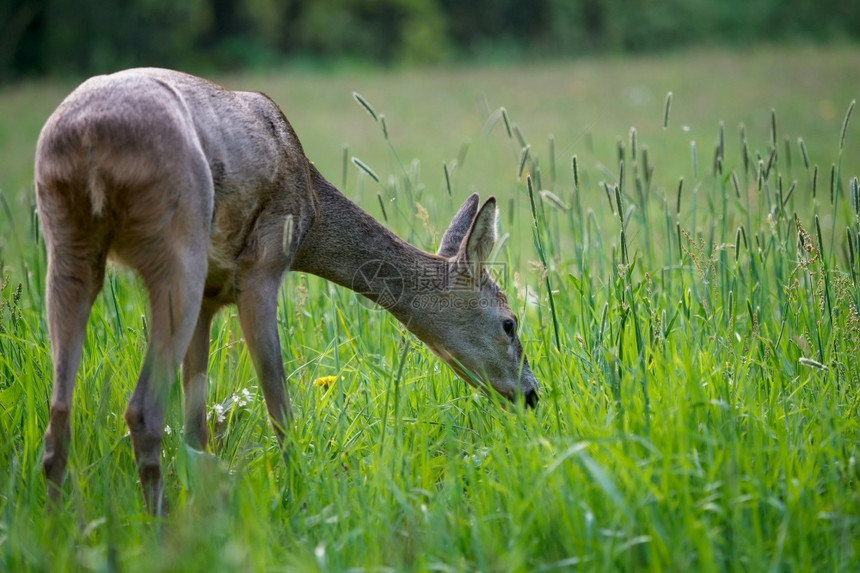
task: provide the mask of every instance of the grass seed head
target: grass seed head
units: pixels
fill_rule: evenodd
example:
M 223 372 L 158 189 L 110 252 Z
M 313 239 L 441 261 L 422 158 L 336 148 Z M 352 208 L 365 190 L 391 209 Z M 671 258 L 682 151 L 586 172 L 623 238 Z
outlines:
M 362 161 L 356 157 L 352 157 L 352 161 L 355 165 L 372 178 L 375 182 L 379 183 L 380 180 L 377 174 L 366 164 Z
M 844 142 L 846 135 L 847 129 L 852 113 L 856 103 L 856 100 L 852 99 L 846 112 L 843 122 L 841 130 L 839 149 L 840 155 L 844 146 Z
M 737 175 L 734 169 L 731 173 L 731 181 L 737 198 L 740 199 L 741 195 L 740 191 L 740 187 Z
M 801 152 L 801 155 L 805 169 L 809 170 L 810 166 L 807 149 L 804 141 L 802 137 L 799 137 L 797 141 Z
M 511 125 L 508 114 L 506 108 L 502 107 L 501 110 L 501 114 L 506 130 L 507 135 L 510 139 L 513 137 L 512 132 Z
M 669 116 L 672 100 L 672 91 L 669 91 L 667 94 L 664 107 L 663 122 L 663 128 L 666 129 L 668 125 Z
M 819 168 L 817 164 L 815 164 L 813 169 L 813 173 L 811 186 L 813 200 L 816 196 L 817 184 L 818 180 Z
M 530 153 L 530 146 L 526 145 L 521 150 L 520 154 L 518 167 L 517 174 L 518 179 L 522 177 L 525 167 L 527 161 Z
M 771 143 L 774 148 L 777 144 L 777 124 L 776 113 L 775 108 L 771 108 Z
M 378 121 L 379 119 L 375 111 L 369 103 L 357 92 L 353 92 L 353 96 L 356 101 L 370 114 L 374 121 Z

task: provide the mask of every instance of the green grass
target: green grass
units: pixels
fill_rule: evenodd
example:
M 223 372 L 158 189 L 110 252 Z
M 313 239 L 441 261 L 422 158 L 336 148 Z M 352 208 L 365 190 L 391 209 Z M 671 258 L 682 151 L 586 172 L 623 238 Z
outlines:
M 856 570 L 860 565 L 860 357 L 856 349 L 860 326 L 860 220 L 852 207 L 849 181 L 860 172 L 860 118 L 853 116 L 840 147 L 845 111 L 856 96 L 857 48 L 702 52 L 650 59 L 596 60 L 528 67 L 324 75 L 293 73 L 221 78 L 229 87 L 265 90 L 283 106 L 311 157 L 336 185 L 342 181 L 343 146 L 381 177 L 379 185 L 349 161 L 345 191 L 379 219 L 381 195 L 390 227 L 418 245 L 431 250 L 461 199 L 472 189 L 500 197 L 502 232 L 510 234 L 497 255 L 511 270 L 504 287 L 522 319 L 521 336 L 544 393 L 537 413 L 501 408 L 463 384 L 383 312 L 370 311 L 349 292 L 312 277 L 288 275 L 278 314 L 295 415 L 293 465 L 283 465 L 233 311 L 221 314 L 213 326 L 209 403 L 223 407 L 223 422 L 213 408 L 214 458 L 190 452 L 181 444 L 181 395 L 175 388 L 167 420 L 164 460 L 172 512 L 159 522 L 145 515 L 122 416 L 144 348 L 146 294 L 126 271 L 112 272 L 93 311 L 75 394 L 72 450 L 63 512 L 45 518 L 40 459 L 50 385 L 50 361 L 42 305 L 44 256 L 31 205 L 32 150 L 40 124 L 73 84 L 33 84 L 0 92 L 2 301 L 0 311 L 0 569 L 117 570 L 638 570 Z M 355 90 L 385 118 L 388 134 L 352 99 Z M 508 136 L 500 105 L 531 148 L 524 159 L 515 131 Z M 777 150 L 766 178 L 759 176 L 757 152 L 767 167 L 773 142 L 774 108 Z M 752 160 L 744 170 L 738 124 L 743 122 Z M 721 172 L 712 167 L 722 119 Z M 840 178 L 832 201 L 829 187 L 832 164 Z M 328 388 L 313 385 L 314 378 L 337 375 Z M 811 166 L 804 165 L 797 137 L 803 137 Z M 664 103 L 668 91 L 674 94 L 664 130 Z M 449 198 L 442 163 L 448 164 L 453 198 Z M 813 165 L 820 166 L 815 198 L 811 184 Z M 570 160 L 576 154 L 579 184 L 575 187 Z M 626 158 L 620 179 L 618 140 Z M 654 175 L 645 178 L 644 148 Z M 532 178 L 534 221 L 528 190 Z

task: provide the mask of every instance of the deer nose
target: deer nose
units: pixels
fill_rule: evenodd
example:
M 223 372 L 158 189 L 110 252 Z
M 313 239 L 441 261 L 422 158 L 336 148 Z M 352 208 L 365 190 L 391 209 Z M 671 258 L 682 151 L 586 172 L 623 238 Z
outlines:
M 539 397 L 536 390 L 532 388 L 527 391 L 524 396 L 527 407 L 535 409 L 539 400 Z

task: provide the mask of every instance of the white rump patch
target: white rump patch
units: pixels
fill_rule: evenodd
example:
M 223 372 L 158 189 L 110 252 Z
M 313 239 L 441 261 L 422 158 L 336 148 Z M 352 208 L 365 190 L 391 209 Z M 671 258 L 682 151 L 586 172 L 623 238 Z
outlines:
M 104 182 L 100 176 L 97 167 L 91 167 L 89 174 L 88 189 L 91 202 L 93 215 L 97 217 L 101 216 L 103 212 L 106 199 L 106 192 Z

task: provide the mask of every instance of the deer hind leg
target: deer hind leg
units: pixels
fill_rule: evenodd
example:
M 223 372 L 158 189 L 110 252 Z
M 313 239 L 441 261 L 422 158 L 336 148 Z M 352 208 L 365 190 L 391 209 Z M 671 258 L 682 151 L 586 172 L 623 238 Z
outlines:
M 62 484 L 67 463 L 71 433 L 71 405 L 76 373 L 80 363 L 86 327 L 92 304 L 102 287 L 105 265 L 105 254 L 93 245 L 79 242 L 64 236 L 64 241 L 49 241 L 49 258 L 46 283 L 46 303 L 53 364 L 53 386 L 50 404 L 49 421 L 44 438 L 43 468 L 46 479 L 49 510 L 56 509 L 60 501 Z
M 151 315 L 148 347 L 140 374 L 125 413 L 145 501 L 150 512 L 160 516 L 165 510 L 160 455 L 166 405 L 179 363 L 184 358 L 200 314 L 202 297 L 207 269 L 206 249 L 208 230 L 208 219 L 195 217 L 187 213 L 175 213 L 170 225 L 138 244 L 138 252 L 128 257 L 129 262 L 140 272 L 149 292 Z

